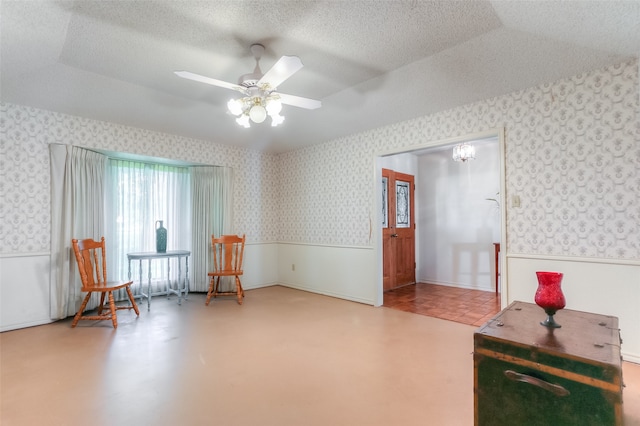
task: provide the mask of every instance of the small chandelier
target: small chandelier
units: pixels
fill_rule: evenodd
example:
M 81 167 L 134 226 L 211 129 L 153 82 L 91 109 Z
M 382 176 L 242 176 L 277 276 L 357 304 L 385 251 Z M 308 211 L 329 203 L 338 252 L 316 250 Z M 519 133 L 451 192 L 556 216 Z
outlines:
M 452 157 L 454 161 L 465 162 L 470 159 L 475 159 L 475 147 L 467 143 L 457 144 L 453 149 Z
M 230 113 L 237 116 L 236 121 L 238 124 L 246 128 L 250 128 L 250 121 L 256 123 L 260 123 L 264 122 L 267 116 L 271 117 L 271 126 L 275 127 L 283 122 L 285 117 L 280 115 L 282 108 L 282 104 L 277 94 L 269 91 L 267 87 L 261 88 L 250 86 L 248 96 L 242 98 L 229 100 L 227 105 Z

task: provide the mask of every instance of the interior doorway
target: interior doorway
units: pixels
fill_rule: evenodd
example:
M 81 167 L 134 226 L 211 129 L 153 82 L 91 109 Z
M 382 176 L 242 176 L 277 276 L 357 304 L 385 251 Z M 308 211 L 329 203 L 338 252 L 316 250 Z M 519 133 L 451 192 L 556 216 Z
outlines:
M 505 210 L 503 201 L 505 180 L 504 169 L 504 141 L 502 129 L 464 137 L 427 143 L 421 146 L 402 149 L 379 155 L 376 160 L 376 176 L 381 177 L 383 168 L 393 167 L 398 158 L 416 158 L 437 151 L 448 152 L 447 164 L 430 167 L 430 177 L 432 181 L 452 179 L 445 171 L 453 162 L 451 155 L 452 147 L 463 142 L 478 141 L 487 144 L 493 144 L 493 149 L 496 154 L 495 162 L 491 165 L 496 178 L 491 191 L 483 190 L 481 201 L 494 210 L 495 219 L 498 227 L 497 231 L 490 233 L 480 225 L 472 233 L 468 231 L 461 238 L 446 234 L 447 229 L 459 227 L 458 219 L 464 221 L 460 213 L 465 207 L 448 205 L 444 208 L 443 196 L 467 196 L 461 188 L 465 185 L 470 187 L 471 192 L 477 189 L 478 176 L 473 173 L 484 173 L 479 161 L 475 163 L 466 176 L 457 176 L 460 187 L 428 193 L 416 191 L 415 200 L 417 223 L 415 253 L 417 269 L 416 281 L 459 288 L 487 291 L 495 291 L 494 272 L 494 243 L 506 242 Z M 384 275 L 383 246 L 384 242 L 382 220 L 383 203 L 380 196 L 376 206 L 379 213 L 380 224 L 376 246 L 377 255 L 380 260 L 380 278 L 378 286 L 378 296 L 379 306 L 384 303 L 385 280 Z M 508 299 L 508 287 L 506 277 L 506 268 L 502 259 L 505 255 L 505 244 L 501 244 L 503 248 L 499 256 L 501 284 L 500 305 L 505 306 Z M 416 187 L 420 188 L 425 165 L 415 160 Z M 435 220 L 432 224 L 425 226 L 425 217 L 429 215 L 431 220 L 437 215 L 450 219 L 450 223 L 441 223 Z M 446 266 L 453 276 L 444 279 L 441 271 L 431 280 L 429 273 Z M 434 253 L 432 247 L 420 242 L 426 239 L 431 242 L 440 242 Z M 378 178 L 377 186 L 378 194 L 382 191 L 382 180 Z M 482 248 L 474 247 L 474 240 L 482 241 Z M 433 211 L 433 206 L 447 210 L 443 211 Z M 446 247 L 447 239 L 454 240 Z M 424 208 L 431 205 L 431 210 Z

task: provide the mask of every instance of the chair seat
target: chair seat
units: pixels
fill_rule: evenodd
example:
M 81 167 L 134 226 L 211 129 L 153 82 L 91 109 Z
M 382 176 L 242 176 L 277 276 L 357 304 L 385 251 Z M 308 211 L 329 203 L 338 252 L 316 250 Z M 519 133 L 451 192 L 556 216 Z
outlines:
M 208 276 L 234 276 L 239 275 L 237 276 L 243 275 L 243 271 L 241 270 L 239 271 L 228 271 L 210 272 L 209 271 Z
M 118 289 L 124 288 L 133 284 L 133 281 L 110 281 L 112 282 L 101 283 L 97 283 L 92 286 L 82 287 L 82 292 L 91 291 L 93 292 L 110 291 L 120 290 Z

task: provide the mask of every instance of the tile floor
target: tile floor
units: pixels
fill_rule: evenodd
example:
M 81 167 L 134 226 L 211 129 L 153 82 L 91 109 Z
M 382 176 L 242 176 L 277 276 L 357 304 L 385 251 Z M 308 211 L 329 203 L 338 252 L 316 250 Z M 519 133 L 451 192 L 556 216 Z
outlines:
M 493 292 L 465 289 L 425 283 L 419 283 L 405 286 L 385 292 L 383 306 L 404 311 L 425 315 L 475 326 L 480 326 L 500 311 L 500 295 Z

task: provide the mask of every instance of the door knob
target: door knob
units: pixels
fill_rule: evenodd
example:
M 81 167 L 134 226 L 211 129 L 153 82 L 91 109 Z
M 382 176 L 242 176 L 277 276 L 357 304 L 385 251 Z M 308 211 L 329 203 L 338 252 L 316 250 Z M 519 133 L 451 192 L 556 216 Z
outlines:
M 392 234 L 391 236 L 392 238 L 396 238 L 399 236 L 396 234 Z

